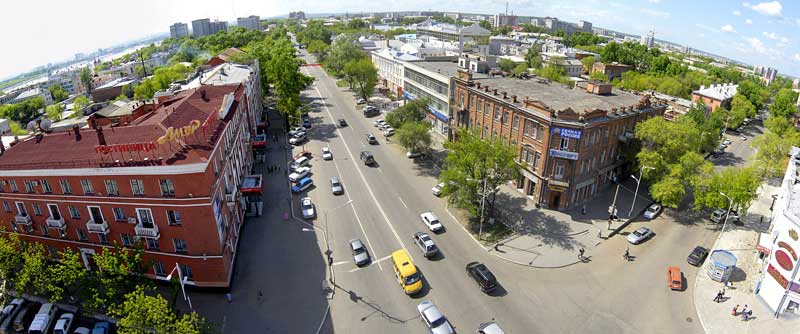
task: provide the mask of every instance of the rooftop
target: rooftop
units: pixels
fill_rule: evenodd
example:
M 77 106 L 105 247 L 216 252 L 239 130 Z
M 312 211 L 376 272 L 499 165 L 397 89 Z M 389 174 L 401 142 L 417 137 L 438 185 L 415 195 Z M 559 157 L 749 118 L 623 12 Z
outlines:
M 694 91 L 693 94 L 697 94 L 720 101 L 729 99 L 733 97 L 736 93 L 738 85 L 730 84 L 712 84 L 710 87 L 701 86 L 699 90 Z
M 118 78 L 108 82 L 101 86 L 94 89 L 97 90 L 104 89 L 112 87 L 122 86 L 127 85 L 136 81 L 136 79 L 134 79 L 127 77 L 121 77 L 123 78 Z
M 409 63 L 420 67 L 426 70 L 433 72 L 438 73 L 448 78 L 450 77 L 457 76 L 458 70 L 463 69 L 459 67 L 458 62 L 444 61 L 416 61 L 414 62 L 409 62 Z M 472 73 L 473 78 L 487 78 L 488 76 L 482 73 Z
M 247 81 L 251 74 L 251 66 L 232 63 L 224 63 L 210 69 L 209 71 L 205 71 L 182 88 L 183 90 L 196 88 L 202 85 L 212 85 L 216 86 L 243 83 Z
M 15 99 L 17 101 L 25 100 L 25 99 L 37 96 L 41 94 L 43 89 L 39 88 L 34 88 L 25 91 L 19 94 Z
M 232 98 L 240 98 L 243 90 L 240 85 L 226 85 L 224 86 L 206 86 L 181 92 L 163 101 L 152 111 L 131 122 L 130 126 L 104 128 L 103 134 L 106 144 L 101 147 L 99 136 L 94 129 L 79 129 L 79 139 L 71 130 L 54 132 L 44 135 L 39 139 L 31 137 L 6 150 L 0 157 L 0 170 L 14 170 L 86 168 L 131 166 L 167 166 L 205 162 L 216 144 L 220 134 L 234 112 L 222 112 L 229 110 L 236 110 L 238 103 Z M 162 140 L 169 128 L 179 129 L 197 123 L 196 132 L 179 138 Z M 109 149 L 106 153 L 102 153 L 102 148 Z M 217 117 L 223 114 L 227 117 L 223 119 Z
M 579 88 L 573 89 L 559 83 L 553 82 L 547 83 L 540 79 L 519 79 L 502 77 L 486 78 L 473 78 L 473 82 L 479 83 L 483 86 L 489 85 L 490 93 L 496 88 L 498 93 L 505 92 L 510 96 L 517 96 L 518 101 L 523 102 L 526 96 L 531 101 L 539 101 L 551 109 L 560 111 L 570 108 L 578 113 L 588 110 L 610 110 L 614 108 L 630 107 L 638 104 L 642 98 L 634 94 L 615 89 L 609 95 L 596 95 Z

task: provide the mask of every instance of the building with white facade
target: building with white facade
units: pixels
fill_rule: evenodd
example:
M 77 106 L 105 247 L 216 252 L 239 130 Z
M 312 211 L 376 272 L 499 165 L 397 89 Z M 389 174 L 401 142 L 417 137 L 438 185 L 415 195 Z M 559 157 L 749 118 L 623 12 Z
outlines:
M 654 44 L 654 33 L 655 32 L 651 31 L 646 35 L 641 36 L 640 40 L 640 44 L 641 44 L 649 48 L 652 48 Z
M 777 69 L 771 67 L 758 65 L 754 67 L 753 74 L 757 76 L 768 85 L 772 83 L 776 78 L 778 73 Z
M 237 26 L 245 28 L 249 30 L 256 30 L 260 29 L 260 17 L 255 15 L 251 15 L 251 16 L 241 18 L 237 18 Z
M 170 37 L 173 38 L 177 38 L 189 36 L 189 29 L 187 24 L 185 23 L 176 23 L 170 26 Z
M 387 48 L 371 52 L 371 58 L 373 63 L 377 69 L 382 85 L 388 88 L 394 94 L 399 97 L 403 95 L 404 67 L 406 61 L 414 61 L 421 60 L 421 58 L 392 49 Z
M 51 94 L 48 89 L 40 88 L 34 88 L 21 92 L 13 101 L 13 103 L 20 103 L 33 98 L 40 97 L 43 99 L 45 105 L 49 105 L 53 103 L 53 99 Z
M 768 254 L 761 272 L 760 282 L 754 292 L 773 312 L 775 317 L 791 314 L 795 317 L 800 313 L 800 186 L 800 180 L 797 175 L 800 162 L 800 149 L 793 146 L 789 162 L 779 195 L 774 204 L 773 216 L 769 234 L 761 234 L 757 249 L 763 253 Z

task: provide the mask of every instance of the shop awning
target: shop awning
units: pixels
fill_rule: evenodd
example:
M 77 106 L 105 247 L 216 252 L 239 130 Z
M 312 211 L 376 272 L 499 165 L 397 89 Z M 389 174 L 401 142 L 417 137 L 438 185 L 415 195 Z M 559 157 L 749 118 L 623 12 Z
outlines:
M 772 239 L 770 235 L 766 233 L 760 233 L 759 237 L 759 241 L 756 247 L 758 251 L 759 251 L 765 254 L 770 254 L 772 245 L 773 244 Z

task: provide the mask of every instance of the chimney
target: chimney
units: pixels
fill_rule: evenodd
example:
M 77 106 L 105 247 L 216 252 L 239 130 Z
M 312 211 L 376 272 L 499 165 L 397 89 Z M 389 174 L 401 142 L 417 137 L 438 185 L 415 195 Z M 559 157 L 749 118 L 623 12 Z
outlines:
M 97 127 L 96 130 L 99 145 L 103 146 L 107 145 L 106 142 L 102 127 Z
M 498 94 L 498 90 L 499 89 L 495 88 L 491 91 L 493 91 L 493 95 L 497 96 L 496 95 Z
M 81 140 L 81 136 L 79 128 L 77 124 L 76 124 L 72 126 L 72 129 L 75 135 L 76 141 L 80 141 Z
M 503 99 L 507 99 L 507 92 L 503 91 L 502 93 Z
M 481 88 L 481 84 L 479 81 L 477 84 L 476 82 L 476 86 L 479 90 Z
M 517 97 L 516 95 L 512 95 L 511 98 L 513 103 L 517 103 Z

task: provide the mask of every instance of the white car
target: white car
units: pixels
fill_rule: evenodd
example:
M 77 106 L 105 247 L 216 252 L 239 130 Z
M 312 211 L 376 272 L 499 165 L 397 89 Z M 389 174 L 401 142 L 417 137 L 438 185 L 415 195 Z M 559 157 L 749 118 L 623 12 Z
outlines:
M 641 227 L 634 231 L 627 236 L 627 241 L 632 244 L 636 245 L 648 239 L 654 235 L 654 232 L 650 228 L 646 227 Z
M 307 166 L 310 160 L 307 156 L 300 156 L 292 161 L 289 166 L 292 171 L 296 170 L 301 167 L 306 166 Z
M 333 158 L 332 153 L 328 147 L 323 147 L 322 150 L 322 156 L 324 160 L 332 160 Z
M 443 225 L 440 222 L 437 216 L 431 212 L 425 212 L 420 215 L 423 222 L 428 228 L 430 231 L 435 232 L 443 231 L 444 229 Z
M 63 313 L 56 322 L 53 330 L 53 334 L 68 334 L 73 322 L 74 314 L 70 313 Z
M 301 206 L 302 214 L 304 219 L 310 219 L 315 217 L 315 209 L 314 205 L 309 197 L 305 197 L 301 199 Z
M 394 130 L 393 128 L 389 127 L 383 131 L 383 135 L 386 137 L 389 137 L 393 135 L 395 131 Z
M 430 301 L 426 300 L 417 305 L 417 309 L 423 322 L 430 330 L 434 334 L 449 334 L 456 333 L 449 322 L 433 303 Z
M 663 207 L 659 204 L 651 204 L 645 211 L 643 215 L 646 219 L 653 219 L 661 212 L 662 208 Z
M 416 158 L 421 156 L 423 154 L 420 152 L 409 151 L 406 153 L 406 157 L 411 159 L 412 158 Z
M 288 177 L 291 182 L 296 182 L 306 176 L 310 173 L 311 169 L 310 167 L 297 167 L 294 172 L 289 175 Z
M 445 185 L 444 183 L 439 183 L 432 188 L 432 191 L 433 195 L 437 196 L 437 197 L 441 195 L 441 191 L 442 191 Z
M 380 127 L 386 122 L 382 119 L 378 119 L 380 120 L 376 120 L 373 122 L 373 126 L 376 127 Z
M 731 145 L 731 141 L 729 139 L 725 139 L 722 143 L 724 145 Z
M 298 145 L 302 143 L 306 140 L 306 133 L 304 132 L 297 132 L 293 137 L 289 139 L 289 143 L 294 145 Z
M 288 132 L 288 134 L 290 137 L 294 137 L 295 134 L 301 132 L 305 132 L 305 128 L 301 127 L 296 127 L 294 128 Z

